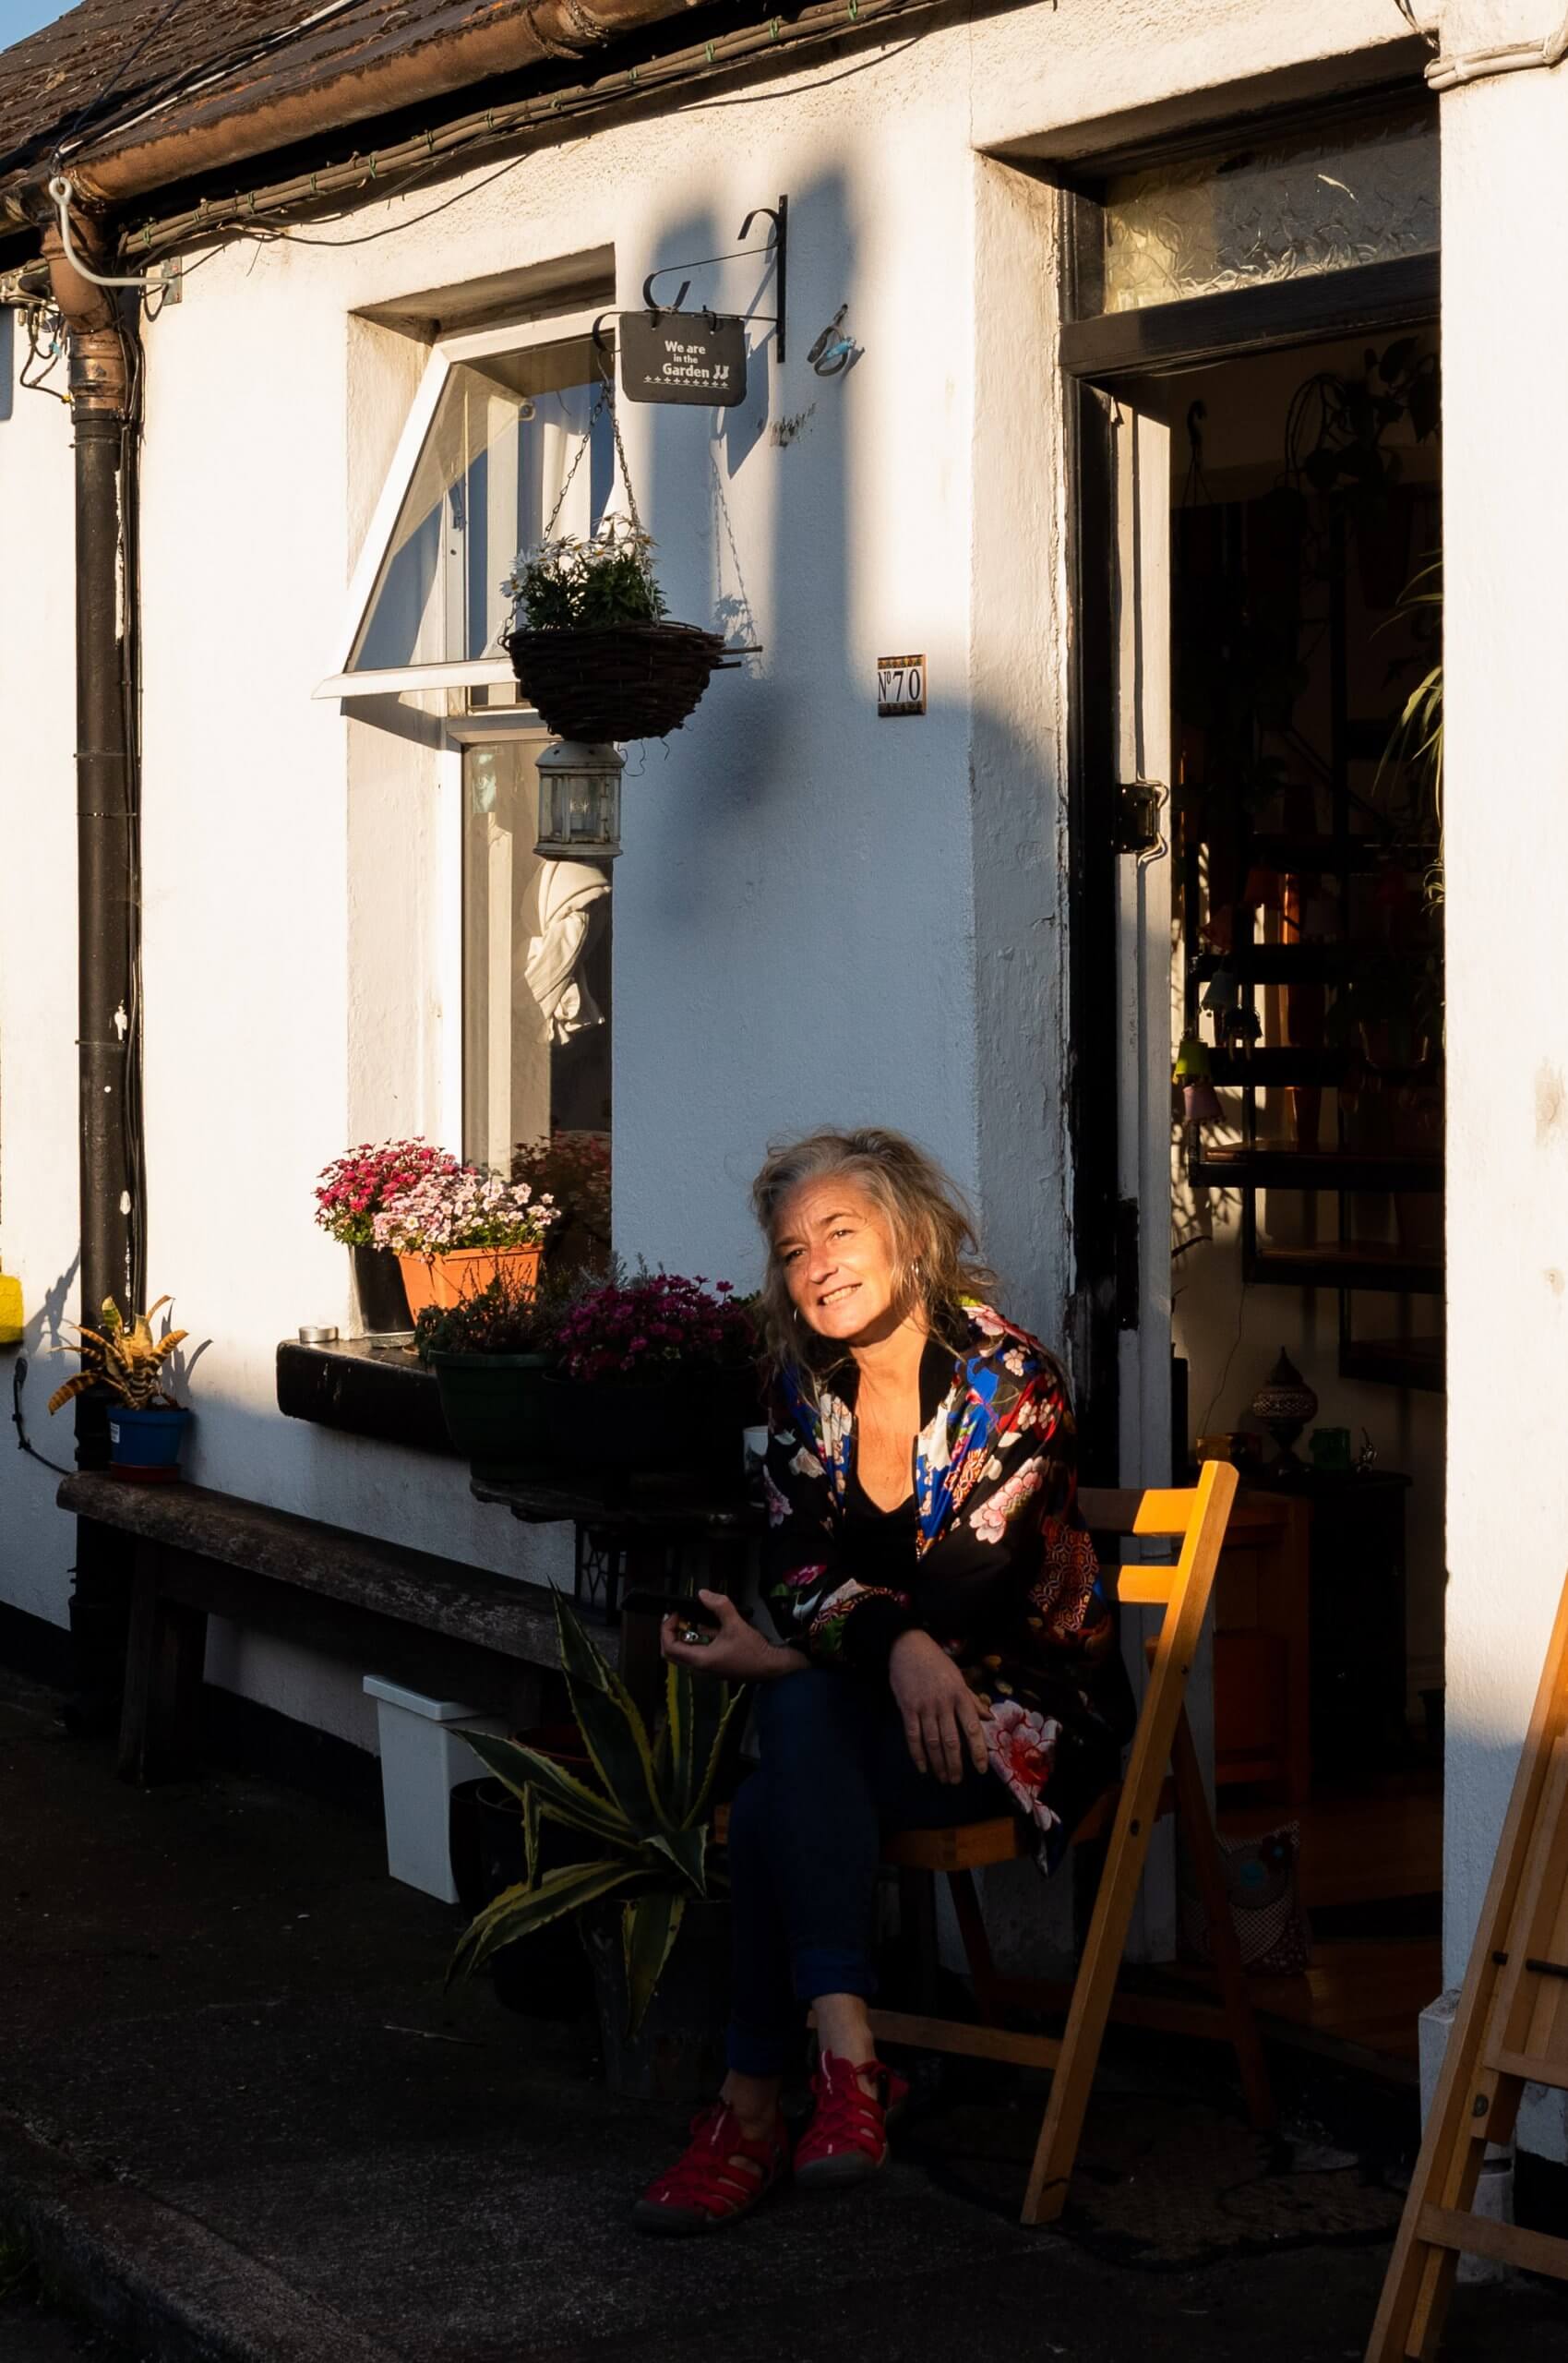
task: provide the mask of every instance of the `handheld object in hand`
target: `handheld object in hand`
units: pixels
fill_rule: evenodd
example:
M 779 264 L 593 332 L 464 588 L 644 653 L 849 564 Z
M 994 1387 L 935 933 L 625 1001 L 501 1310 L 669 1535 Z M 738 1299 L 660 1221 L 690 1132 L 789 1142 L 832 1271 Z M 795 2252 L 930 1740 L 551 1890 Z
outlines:
M 687 1642 L 700 1643 L 712 1638 L 719 1625 L 717 1613 L 694 1596 L 638 1590 L 628 1594 L 623 1601 L 623 1611 L 656 1614 L 662 1619 L 671 1617 L 677 1619 L 680 1626 L 678 1637 Z

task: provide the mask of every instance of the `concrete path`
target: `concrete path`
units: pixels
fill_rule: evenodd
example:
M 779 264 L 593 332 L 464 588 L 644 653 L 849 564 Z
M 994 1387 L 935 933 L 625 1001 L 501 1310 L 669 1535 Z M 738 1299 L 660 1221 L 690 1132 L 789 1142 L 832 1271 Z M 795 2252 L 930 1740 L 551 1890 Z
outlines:
M 458 1915 L 387 1880 L 377 1829 L 291 1793 L 228 1776 L 144 1793 L 117 1782 L 108 1746 L 66 1736 L 47 1692 L 0 1684 L 0 2224 L 25 2227 L 51 2293 L 155 2363 L 920 2363 L 957 2353 L 1169 2363 L 1336 2363 L 1362 2353 L 1396 2208 L 1403 2122 L 1295 2093 L 1291 2141 L 1260 2144 L 1186 2058 L 1119 2052 L 1109 2064 L 1065 2233 L 1025 2234 L 1011 2216 L 1036 2101 L 1004 2081 L 971 2088 L 915 2129 L 905 2153 L 873 2189 L 832 2202 L 788 2195 L 724 2239 L 649 2244 L 627 2230 L 626 2208 L 684 2130 L 677 2119 L 606 2095 L 586 2031 L 508 2015 L 485 1985 L 442 1994 Z M 1464 2291 L 1444 2363 L 1557 2363 L 1568 2321 L 1561 2292 Z M 46 2363 L 73 2352 L 68 2326 L 0 2315 L 0 2357 Z

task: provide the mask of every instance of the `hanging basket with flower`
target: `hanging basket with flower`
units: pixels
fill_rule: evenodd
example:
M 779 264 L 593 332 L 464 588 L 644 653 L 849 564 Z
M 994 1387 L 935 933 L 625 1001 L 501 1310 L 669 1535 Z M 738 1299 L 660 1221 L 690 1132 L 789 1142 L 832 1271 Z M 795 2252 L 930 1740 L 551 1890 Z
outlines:
M 583 435 L 541 543 L 519 554 L 500 590 L 512 605 L 510 629 L 500 636 L 521 687 L 550 729 L 567 740 L 595 744 L 662 736 L 684 724 L 704 693 L 712 672 L 734 665 L 719 634 L 669 619 L 652 566 L 653 545 L 638 514 L 608 384 L 599 395 L 593 418 L 608 412 L 630 513 L 605 518 L 589 540 L 556 535 L 556 526 L 592 433 Z
M 411 1311 L 416 1319 L 426 1306 L 453 1307 L 503 1276 L 513 1288 L 529 1292 L 535 1287 L 544 1241 L 557 1212 L 547 1193 L 536 1195 L 527 1182 L 512 1182 L 480 1167 L 452 1164 L 430 1171 L 373 1218 L 374 1241 L 397 1255 Z

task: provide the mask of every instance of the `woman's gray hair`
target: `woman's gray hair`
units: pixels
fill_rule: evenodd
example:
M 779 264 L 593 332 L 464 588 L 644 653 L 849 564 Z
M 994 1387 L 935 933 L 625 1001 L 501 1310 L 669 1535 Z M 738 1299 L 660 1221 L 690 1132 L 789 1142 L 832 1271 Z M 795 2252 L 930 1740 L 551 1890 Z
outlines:
M 847 1359 L 844 1347 L 820 1337 L 796 1319 L 776 1246 L 778 1221 L 784 1205 L 802 1184 L 838 1177 L 855 1185 L 882 1217 L 889 1232 L 901 1311 L 918 1311 L 928 1332 L 959 1352 L 966 1342 L 964 1300 L 990 1301 L 997 1277 L 978 1256 L 973 1217 L 956 1185 L 930 1156 L 904 1135 L 883 1127 L 823 1129 L 793 1142 L 772 1144 L 752 1186 L 752 1205 L 767 1243 L 767 1269 L 759 1301 L 767 1356 L 775 1368 L 816 1378 Z

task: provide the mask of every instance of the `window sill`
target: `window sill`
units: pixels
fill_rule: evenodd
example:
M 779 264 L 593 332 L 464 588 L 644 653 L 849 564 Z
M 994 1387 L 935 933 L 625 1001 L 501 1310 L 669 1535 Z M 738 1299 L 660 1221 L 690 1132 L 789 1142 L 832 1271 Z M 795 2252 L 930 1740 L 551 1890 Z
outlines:
M 411 1349 L 354 1339 L 324 1346 L 283 1339 L 276 1349 L 276 1393 L 279 1409 L 284 1415 L 351 1433 L 459 1458 L 446 1429 L 435 1374 L 419 1362 Z

